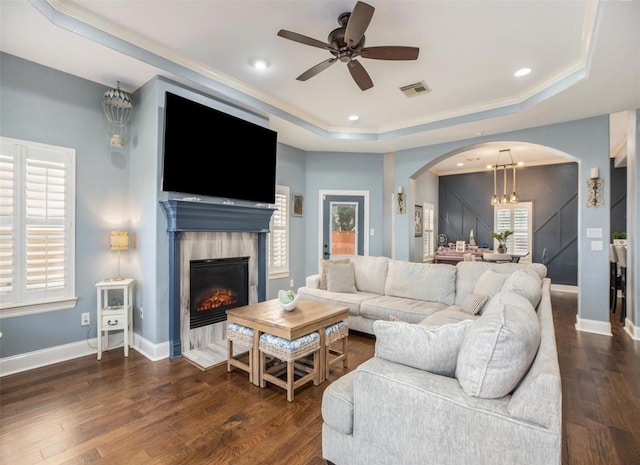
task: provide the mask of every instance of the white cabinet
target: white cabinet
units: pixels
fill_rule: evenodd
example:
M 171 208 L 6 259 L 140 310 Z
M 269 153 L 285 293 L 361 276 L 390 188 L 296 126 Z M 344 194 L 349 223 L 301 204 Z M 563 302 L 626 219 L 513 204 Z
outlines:
M 108 350 L 109 339 L 108 332 L 112 330 L 124 330 L 124 354 L 127 358 L 129 351 L 129 347 L 133 347 L 133 327 L 132 323 L 133 307 L 133 288 L 134 280 L 130 278 L 126 278 L 121 280 L 105 280 L 101 281 L 96 284 L 97 297 L 97 359 L 100 360 L 102 356 L 102 350 Z M 106 343 L 103 349 L 103 335 L 106 339 Z

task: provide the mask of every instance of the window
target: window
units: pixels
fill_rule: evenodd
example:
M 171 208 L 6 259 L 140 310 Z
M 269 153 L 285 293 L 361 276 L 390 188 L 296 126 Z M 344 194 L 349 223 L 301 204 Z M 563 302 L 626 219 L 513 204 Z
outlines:
M 529 254 L 519 261 L 526 263 L 530 263 L 533 249 L 532 235 L 532 202 L 521 202 L 513 205 L 500 205 L 495 207 L 494 212 L 494 221 L 495 229 L 498 233 L 509 229 L 515 232 L 507 239 L 507 253 L 522 255 Z
M 75 303 L 75 261 L 74 257 L 75 180 L 74 166 L 75 150 L 0 137 L 0 299 L 0 317 L 15 316 L 74 307 Z
M 276 209 L 273 213 L 270 222 L 269 245 L 269 278 L 272 279 L 285 277 L 289 275 L 289 257 L 288 253 L 289 225 L 289 188 L 285 186 L 276 186 L 275 204 L 271 206 Z
M 433 204 L 425 203 L 423 207 L 423 219 L 424 223 L 423 230 L 423 262 L 433 261 L 435 249 L 435 207 Z

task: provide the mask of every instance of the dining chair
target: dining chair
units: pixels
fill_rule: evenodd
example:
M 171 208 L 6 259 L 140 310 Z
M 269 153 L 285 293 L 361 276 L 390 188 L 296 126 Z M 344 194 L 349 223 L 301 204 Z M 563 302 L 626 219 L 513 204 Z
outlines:
M 616 248 L 612 243 L 609 246 L 610 274 L 610 310 L 613 314 L 616 311 L 617 297 L 620 281 L 618 273 L 618 264 Z
M 627 250 L 626 246 L 620 245 L 616 245 L 615 248 L 617 258 L 617 262 L 619 271 L 619 288 L 621 292 L 621 302 L 620 321 L 624 324 L 626 316 L 626 254 Z

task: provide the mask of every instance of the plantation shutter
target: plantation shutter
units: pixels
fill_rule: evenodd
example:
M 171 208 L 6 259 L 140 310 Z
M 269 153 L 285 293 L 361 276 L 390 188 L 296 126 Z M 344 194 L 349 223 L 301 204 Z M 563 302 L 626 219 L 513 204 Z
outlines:
M 4 314 L 26 314 L 49 309 L 67 308 L 75 302 L 74 277 L 74 222 L 75 194 L 73 164 L 74 150 L 6 138 L 1 138 L 0 172 L 0 294 L 3 298 L 1 309 Z M 53 306 L 41 307 L 49 304 Z
M 272 278 L 281 275 L 288 275 L 289 270 L 288 261 L 288 210 L 289 188 L 285 186 L 277 186 L 276 191 L 275 202 L 272 206 L 276 209 L 273 213 L 271 219 L 269 239 L 269 274 Z
M 15 241 L 15 224 L 14 217 L 16 213 L 16 200 L 15 196 L 16 184 L 16 158 L 15 154 L 18 148 L 10 144 L 3 142 L 1 147 L 0 158 L 0 296 L 5 296 L 14 292 L 15 284 L 15 280 L 14 273 L 16 272 Z
M 435 214 L 435 208 L 433 204 L 426 203 L 423 207 L 423 219 L 424 223 L 423 240 L 423 261 L 425 262 L 433 259 L 435 248 L 435 232 L 434 228 L 435 220 L 434 216 Z
M 532 202 L 521 202 L 515 205 L 495 206 L 495 229 L 498 233 L 509 229 L 514 233 L 507 239 L 507 252 L 512 254 L 523 255 L 533 251 L 532 236 Z M 532 253 L 520 260 L 522 262 L 530 262 Z

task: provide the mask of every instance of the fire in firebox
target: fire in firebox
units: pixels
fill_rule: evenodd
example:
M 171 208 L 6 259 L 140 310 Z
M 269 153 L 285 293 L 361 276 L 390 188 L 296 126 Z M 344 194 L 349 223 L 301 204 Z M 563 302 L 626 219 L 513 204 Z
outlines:
M 214 289 L 212 293 L 196 305 L 196 311 L 205 311 L 217 308 L 224 306 L 233 305 L 238 303 L 238 299 L 231 294 L 233 292 L 230 290 L 226 290 Z

